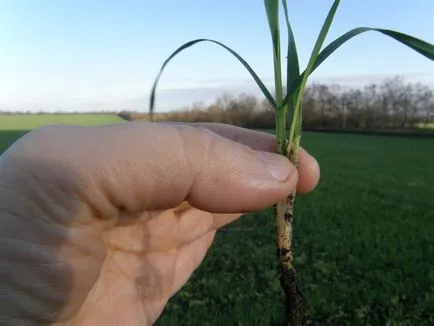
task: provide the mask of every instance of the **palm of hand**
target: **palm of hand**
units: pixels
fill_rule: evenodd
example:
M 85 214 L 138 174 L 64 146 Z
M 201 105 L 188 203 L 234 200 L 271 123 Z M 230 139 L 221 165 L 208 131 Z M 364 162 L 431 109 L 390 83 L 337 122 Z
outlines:
M 216 228 L 220 227 L 236 219 L 240 214 L 213 214 L 193 208 L 184 202 L 178 208 L 154 212 L 145 212 L 133 215 L 122 214 L 114 219 L 102 220 L 93 215 L 82 214 L 73 218 L 75 222 L 65 228 L 58 221 L 63 212 L 55 210 L 47 216 L 49 223 L 39 220 L 29 223 L 24 218 L 15 219 L 16 223 L 10 223 L 10 227 L 23 230 L 22 234 L 26 239 L 20 247 L 10 238 L 1 238 L 15 249 L 16 259 L 8 260 L 7 265 L 2 262 L 3 272 L 7 276 L 8 268 L 16 271 L 8 283 L 12 291 L 16 292 L 14 285 L 19 284 L 22 291 L 16 294 L 11 311 L 22 324 L 23 308 L 29 312 L 28 324 L 33 326 L 38 319 L 40 325 L 151 325 L 157 320 L 169 298 L 182 287 L 203 259 L 214 238 Z M 88 224 L 82 221 L 93 221 Z
M 70 300 L 76 308 L 70 311 L 73 315 L 63 317 L 79 325 L 107 325 L 111 323 L 118 325 L 150 325 L 158 318 L 168 300 L 188 279 L 203 259 L 214 238 L 216 228 L 228 223 L 237 218 L 240 214 L 213 214 L 195 209 L 184 203 L 177 208 L 154 213 L 146 212 L 128 222 L 101 232 L 101 251 L 106 253 L 89 264 L 89 261 L 75 260 L 74 270 L 89 269 L 87 281 L 81 283 L 89 284 L 90 288 L 76 289 L 76 299 L 70 296 Z M 88 239 L 87 243 L 100 242 L 96 239 Z M 82 262 L 89 265 L 81 266 Z M 81 273 L 80 278 L 85 277 Z M 82 306 L 77 310 L 81 302 Z

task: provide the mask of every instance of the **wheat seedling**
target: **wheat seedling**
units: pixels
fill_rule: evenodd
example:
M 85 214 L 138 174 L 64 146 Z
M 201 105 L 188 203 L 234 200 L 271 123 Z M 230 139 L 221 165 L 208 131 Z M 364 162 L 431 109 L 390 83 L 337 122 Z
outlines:
M 334 1 L 323 24 L 307 65 L 306 69 L 300 74 L 297 50 L 288 15 L 287 0 L 281 1 L 284 11 L 288 37 L 285 94 L 282 76 L 282 69 L 280 41 L 279 10 L 279 0 L 264 0 L 264 4 L 273 45 L 274 79 L 274 97 L 248 63 L 236 52 L 220 42 L 209 39 L 196 39 L 182 45 L 167 58 L 161 68 L 156 79 L 151 92 L 149 113 L 151 122 L 153 121 L 156 87 L 163 71 L 169 61 L 182 51 L 200 42 L 210 42 L 221 46 L 237 58 L 249 72 L 268 101 L 275 111 L 275 127 L 277 152 L 285 156 L 298 167 L 298 156 L 302 133 L 302 97 L 309 76 L 321 63 L 343 44 L 355 36 L 368 31 L 375 31 L 390 37 L 416 51 L 429 59 L 434 61 L 434 45 L 409 35 L 388 29 L 364 27 L 355 28 L 344 34 L 329 44 L 321 50 L 326 37 L 340 2 L 339 0 Z M 275 204 L 275 215 L 276 221 L 278 270 L 282 289 L 285 294 L 285 324 L 292 326 L 304 325 L 306 305 L 297 273 L 293 265 L 293 257 L 292 246 L 293 230 L 292 225 L 294 214 L 294 204 L 296 193 L 294 192 L 283 201 Z

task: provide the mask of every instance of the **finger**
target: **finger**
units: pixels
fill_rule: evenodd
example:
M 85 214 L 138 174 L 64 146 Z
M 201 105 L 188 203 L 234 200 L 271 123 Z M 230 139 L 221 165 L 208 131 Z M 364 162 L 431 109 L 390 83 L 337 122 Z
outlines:
M 206 128 L 222 136 L 244 144 L 256 150 L 270 152 L 276 152 L 276 141 L 275 136 L 269 133 L 265 132 L 256 131 L 234 126 L 215 123 L 202 123 L 198 124 L 190 124 L 193 126 Z M 319 165 L 315 158 L 302 148 L 300 148 L 299 156 L 298 173 L 297 193 L 307 193 L 313 190 L 318 185 L 320 173 Z
M 267 136 L 262 133 L 250 131 L 250 136 L 240 138 L 240 143 L 221 136 L 203 128 L 193 128 L 185 125 L 171 126 L 138 122 L 99 127 L 53 127 L 43 128 L 31 136 L 29 141 L 21 143 L 21 152 L 26 160 L 36 159 L 51 164 L 55 163 L 63 166 L 64 170 L 72 172 L 70 177 L 80 181 L 79 195 L 102 214 L 114 214 L 118 211 L 138 212 L 148 210 L 172 208 L 187 200 L 194 206 L 205 211 L 224 213 L 238 213 L 262 209 L 282 199 L 295 189 L 298 177 L 293 165 L 280 155 L 255 151 L 241 142 L 252 142 L 253 139 L 266 142 Z M 228 127 L 226 133 L 231 133 L 232 127 Z
M 316 159 L 311 156 L 304 148 L 300 148 L 299 157 L 298 171 L 299 177 L 297 187 L 297 193 L 305 194 L 312 191 L 317 185 L 319 181 L 320 175 L 320 168 L 318 163 Z
M 267 132 L 258 131 L 220 123 L 186 123 L 186 124 L 178 122 L 161 122 L 161 124 L 172 125 L 189 125 L 196 128 L 205 128 L 214 132 L 221 136 L 243 144 L 259 151 L 276 152 L 276 141 L 275 136 Z M 307 193 L 313 190 L 317 185 L 319 181 L 320 173 L 319 165 L 315 158 L 302 148 L 300 148 L 299 157 L 298 176 L 297 193 Z
M 253 130 L 227 124 L 217 123 L 191 123 L 169 122 L 161 122 L 160 124 L 166 125 L 179 126 L 190 126 L 196 128 L 201 128 L 209 130 L 221 136 L 229 139 L 233 141 L 238 142 L 250 147 L 255 150 L 260 151 L 272 152 L 276 152 L 276 147 L 275 136 L 269 133 L 262 131 Z

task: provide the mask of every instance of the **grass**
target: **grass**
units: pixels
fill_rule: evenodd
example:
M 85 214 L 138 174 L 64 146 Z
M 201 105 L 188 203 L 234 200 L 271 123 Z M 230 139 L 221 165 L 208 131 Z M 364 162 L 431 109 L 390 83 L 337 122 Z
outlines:
M 309 325 L 434 325 L 434 271 L 433 267 L 434 247 L 434 175 L 431 171 L 434 164 L 434 139 L 424 138 L 419 139 L 378 136 L 305 133 L 304 144 L 319 160 L 322 170 L 322 178 L 319 186 L 311 195 L 299 197 L 296 207 L 295 234 L 295 263 L 307 292 Z M 215 244 L 203 264 L 188 283 L 167 306 L 159 325 L 281 325 L 282 296 L 275 270 L 274 220 L 270 210 L 247 215 L 227 228 L 235 231 L 218 233 Z
M 434 139 L 341 134 L 311 133 L 305 132 L 303 144 L 319 161 L 322 171 L 321 181 L 314 193 L 297 198 L 294 241 L 295 262 L 308 298 L 308 321 L 312 325 L 434 325 L 434 270 L 433 266 L 434 248 L 434 176 L 432 172 L 434 164 Z M 270 209 L 248 215 L 225 228 L 232 231 L 218 233 L 214 244 L 204 262 L 187 284 L 170 302 L 157 325 L 282 325 L 283 298 L 275 269 L 275 222 Z M 0 130 L 0 153 L 25 132 L 23 131 Z
M 0 130 L 28 130 L 40 127 L 44 125 L 51 124 L 85 125 L 96 125 L 116 123 L 124 121 L 116 115 L 106 114 L 24 114 L 20 115 L 8 114 L 0 114 Z

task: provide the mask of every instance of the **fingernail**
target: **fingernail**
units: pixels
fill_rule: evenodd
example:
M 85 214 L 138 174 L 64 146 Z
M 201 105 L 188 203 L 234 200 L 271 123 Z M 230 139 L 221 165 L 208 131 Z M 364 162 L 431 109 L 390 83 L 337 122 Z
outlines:
M 258 154 L 263 162 L 264 162 L 265 166 L 272 177 L 278 181 L 283 182 L 287 180 L 289 176 L 295 169 L 286 157 L 275 153 L 263 152 L 258 152 Z

